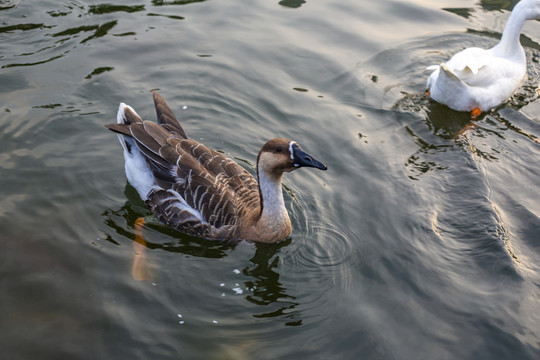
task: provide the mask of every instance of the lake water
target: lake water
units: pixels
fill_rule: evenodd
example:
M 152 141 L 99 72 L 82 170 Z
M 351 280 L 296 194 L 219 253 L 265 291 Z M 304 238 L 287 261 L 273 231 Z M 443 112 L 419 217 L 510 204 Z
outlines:
M 508 103 L 472 122 L 469 116 L 429 102 L 423 95 L 428 67 L 469 46 L 489 47 L 497 43 L 515 0 L 314 1 L 116 0 L 109 2 L 86 0 L 0 0 L 0 350 L 4 359 L 540 359 L 540 102 L 537 89 L 540 70 L 540 22 L 528 21 L 521 36 L 528 57 L 528 79 Z M 181 121 L 188 135 L 231 156 L 252 172 L 260 146 L 271 137 L 290 137 L 330 168 L 325 172 L 307 168 L 284 176 L 285 201 L 294 227 L 290 238 L 276 245 L 223 244 L 186 236 L 156 224 L 142 229 L 146 245 L 142 250 L 135 240 L 134 220 L 150 212 L 126 180 L 120 143 L 103 125 L 114 122 L 120 101 L 132 105 L 144 119 L 155 119 L 151 91 L 157 88 Z M 149 273 L 143 282 L 132 277 L 132 266 L 144 256 Z

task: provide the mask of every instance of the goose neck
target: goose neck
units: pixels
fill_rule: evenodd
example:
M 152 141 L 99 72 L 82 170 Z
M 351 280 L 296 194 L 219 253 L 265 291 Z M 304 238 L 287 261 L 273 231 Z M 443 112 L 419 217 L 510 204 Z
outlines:
M 529 9 L 527 5 L 527 1 L 521 0 L 514 8 L 508 19 L 503 32 L 500 43 L 493 49 L 500 55 L 510 57 L 514 55 L 521 54 L 523 51 L 520 42 L 520 34 L 524 24 L 529 17 Z
M 288 217 L 284 202 L 282 190 L 281 174 L 277 175 L 263 171 L 259 165 L 258 169 L 259 185 L 261 207 L 260 218 L 266 221 L 274 222 L 277 221 L 282 221 L 289 218 Z

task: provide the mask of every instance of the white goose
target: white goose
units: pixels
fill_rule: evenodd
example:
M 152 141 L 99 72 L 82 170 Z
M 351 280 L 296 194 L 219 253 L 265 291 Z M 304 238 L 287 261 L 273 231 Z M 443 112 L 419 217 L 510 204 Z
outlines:
M 146 202 L 156 217 L 166 224 L 185 233 L 209 239 L 224 240 L 244 240 L 271 243 L 285 239 L 291 233 L 291 224 L 284 202 L 281 183 L 282 174 L 305 166 L 326 170 L 327 166 L 304 152 L 296 142 L 281 138 L 269 140 L 260 150 L 257 161 L 257 171 L 259 182 L 247 171 L 231 159 L 188 137 L 161 96 L 155 91 L 153 95 L 158 122 L 143 121 L 131 107 L 122 103 L 119 108 L 116 124 L 105 125 L 111 130 L 116 132 L 124 150 L 125 169 L 128 180 Z
M 475 47 L 468 48 L 456 54 L 445 63 L 428 67 L 428 70 L 434 70 L 427 80 L 428 94 L 434 100 L 458 111 L 470 111 L 473 117 L 479 116 L 481 112 L 489 110 L 503 103 L 516 91 L 526 74 L 526 57 L 519 40 L 521 30 L 526 20 L 540 19 L 540 0 L 521 0 L 514 8 L 507 22 L 500 42 L 495 46 L 487 50 Z

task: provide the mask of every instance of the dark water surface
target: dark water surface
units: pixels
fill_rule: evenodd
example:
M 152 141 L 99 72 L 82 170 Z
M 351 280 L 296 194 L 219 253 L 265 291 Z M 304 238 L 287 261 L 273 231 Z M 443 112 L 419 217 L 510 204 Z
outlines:
M 521 39 L 529 59 L 528 79 L 508 103 L 474 121 L 424 99 L 426 68 L 471 45 L 489 47 L 497 42 L 514 1 L 392 1 L 244 1 L 114 0 L 107 2 L 84 0 L 56 1 L 0 0 L 0 350 L 4 359 L 540 359 L 540 102 L 537 89 L 540 70 L 540 22 L 527 22 Z M 145 227 L 146 257 L 151 278 L 137 282 L 130 273 L 136 254 L 134 220 L 150 213 L 125 179 L 121 149 L 116 137 L 102 126 L 115 120 L 119 101 L 132 105 L 146 120 L 155 118 L 150 91 L 158 88 L 190 136 L 232 156 L 252 172 L 258 150 L 267 139 L 280 136 L 296 139 L 306 150 L 328 164 L 329 171 L 302 170 L 284 176 L 285 201 L 294 226 L 290 238 L 276 245 L 227 245 L 189 237 L 157 225 Z

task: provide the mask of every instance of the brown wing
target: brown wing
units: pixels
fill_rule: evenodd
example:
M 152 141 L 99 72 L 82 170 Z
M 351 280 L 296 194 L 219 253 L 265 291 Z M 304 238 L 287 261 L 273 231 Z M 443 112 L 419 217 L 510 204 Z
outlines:
M 161 216 L 162 221 L 182 231 L 189 232 L 200 236 L 212 238 L 214 233 L 225 233 L 219 229 L 223 227 L 233 227 L 237 219 L 247 212 L 246 206 L 258 208 L 259 204 L 258 185 L 252 175 L 228 157 L 205 146 L 192 139 L 186 139 L 170 138 L 169 144 L 159 148 L 159 155 L 170 164 L 174 173 L 175 181 L 167 187 L 152 193 L 148 196 L 148 202 L 156 214 L 166 214 Z

